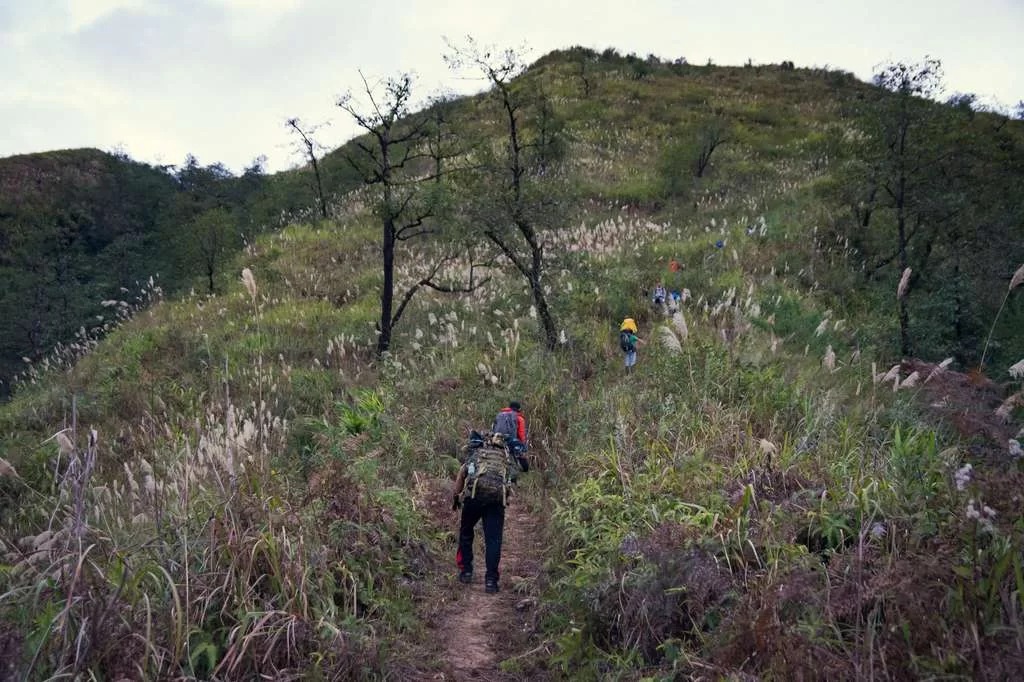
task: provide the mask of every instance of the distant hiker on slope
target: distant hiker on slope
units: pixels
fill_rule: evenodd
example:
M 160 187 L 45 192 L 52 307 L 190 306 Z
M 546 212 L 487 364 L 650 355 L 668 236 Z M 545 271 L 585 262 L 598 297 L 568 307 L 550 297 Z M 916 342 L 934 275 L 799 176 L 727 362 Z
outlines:
M 689 289 L 684 289 L 681 291 L 675 288 L 669 295 L 669 302 L 668 309 L 669 315 L 679 311 L 683 302 L 684 302 L 690 298 L 690 293 Z
M 476 524 L 482 520 L 485 545 L 485 591 L 492 594 L 499 591 L 499 568 L 506 506 L 518 473 L 529 471 L 529 462 L 524 453 L 526 449 L 526 427 L 519 403 L 513 401 L 497 415 L 492 432 L 482 436 L 475 431 L 471 433 L 466 462 L 460 469 L 453 490 L 453 509 L 462 509 L 456 563 L 459 570 L 459 582 L 466 584 L 471 583 L 473 576 L 473 545 Z M 508 436 L 508 430 L 514 430 L 514 435 Z
M 664 312 L 667 295 L 666 289 L 661 281 L 659 280 L 654 288 L 652 298 L 652 303 L 655 308 L 663 312 Z
M 671 282 L 673 287 L 678 288 L 680 279 L 680 273 L 682 266 L 680 262 L 674 257 L 672 257 L 668 265 L 668 269 L 670 273 Z
M 641 342 L 637 335 L 637 326 L 633 318 L 626 317 L 620 326 L 619 338 L 620 348 L 625 354 L 625 363 L 626 371 L 630 372 L 632 367 L 636 364 L 637 358 L 637 347 Z

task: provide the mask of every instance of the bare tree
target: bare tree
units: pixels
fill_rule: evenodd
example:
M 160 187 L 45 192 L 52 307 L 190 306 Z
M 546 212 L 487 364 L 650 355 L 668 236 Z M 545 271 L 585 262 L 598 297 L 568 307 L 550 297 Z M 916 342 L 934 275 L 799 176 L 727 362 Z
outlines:
M 729 131 L 728 124 L 721 118 L 716 116 L 705 121 L 700 127 L 696 147 L 697 157 L 694 163 L 694 175 L 699 178 L 703 176 L 708 167 L 712 155 L 717 148 L 729 141 Z
M 431 119 L 430 133 L 426 142 L 428 153 L 433 162 L 433 179 L 435 183 L 440 183 L 446 171 L 445 161 L 455 155 L 453 151 L 458 144 L 457 137 L 452 126 L 454 95 L 447 93 L 433 96 L 426 111 Z
M 215 294 L 215 279 L 221 270 L 221 266 L 231 251 L 236 247 L 239 240 L 232 217 L 226 208 L 214 208 L 199 215 L 190 226 L 191 238 L 194 244 L 195 257 L 198 261 L 207 280 L 209 294 Z
M 558 333 L 544 288 L 545 248 L 541 229 L 555 202 L 537 180 L 546 172 L 551 160 L 550 151 L 558 138 L 549 122 L 540 127 L 548 133 L 537 131 L 537 124 L 551 114 L 551 109 L 536 111 L 528 93 L 516 88 L 513 82 L 526 68 L 518 51 L 508 49 L 495 53 L 482 48 L 469 37 L 465 46 L 457 47 L 449 43 L 452 52 L 444 58 L 453 70 L 467 67 L 477 70 L 492 86 L 492 95 L 499 105 L 504 125 L 504 154 L 485 165 L 487 193 L 479 193 L 481 200 L 477 214 L 483 233 L 526 280 L 541 324 L 546 347 L 553 350 L 558 344 Z
M 454 252 L 439 255 L 427 274 L 405 291 L 397 308 L 394 308 L 396 247 L 399 243 L 428 237 L 439 233 L 440 225 L 430 220 L 436 218 L 444 203 L 444 190 L 438 182 L 446 171 L 443 161 L 454 156 L 447 143 L 448 137 L 440 128 L 446 125 L 446 118 L 437 110 L 410 114 L 412 76 L 405 73 L 373 87 L 360 73 L 368 104 L 364 107 L 358 105 L 350 91 L 336 102 L 368 135 L 353 142 L 356 151 L 346 155 L 346 159 L 367 184 L 379 188 L 377 211 L 382 227 L 381 245 L 383 276 L 377 352 L 381 355 L 390 349 L 393 330 L 414 294 L 424 287 L 447 293 L 470 292 L 488 280 L 476 281 L 476 270 L 482 264 L 471 264 L 467 285 L 444 283 L 437 279 L 442 266 L 456 258 Z
M 299 137 L 298 145 L 304 156 L 309 161 L 314 173 L 316 195 L 319 209 L 322 217 L 327 219 L 327 205 L 324 194 L 321 173 L 316 153 L 321 147 L 312 136 L 320 126 L 308 126 L 304 128 L 298 118 L 291 118 L 286 121 L 286 126 L 293 130 Z

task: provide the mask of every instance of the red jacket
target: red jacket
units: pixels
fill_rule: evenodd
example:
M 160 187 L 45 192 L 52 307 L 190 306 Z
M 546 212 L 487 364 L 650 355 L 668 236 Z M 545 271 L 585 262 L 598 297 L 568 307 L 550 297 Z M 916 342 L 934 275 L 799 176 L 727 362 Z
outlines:
M 505 407 L 500 411 L 501 413 L 510 412 L 514 412 L 516 416 L 517 431 L 516 436 L 522 443 L 526 444 L 526 424 L 525 419 L 521 412 L 517 412 L 510 407 Z

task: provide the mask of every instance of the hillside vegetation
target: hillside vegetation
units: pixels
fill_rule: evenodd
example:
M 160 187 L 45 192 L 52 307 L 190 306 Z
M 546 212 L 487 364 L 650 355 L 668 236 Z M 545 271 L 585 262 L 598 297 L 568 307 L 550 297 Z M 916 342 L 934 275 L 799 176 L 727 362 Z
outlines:
M 15 382 L 28 380 L 38 371 L 69 366 L 123 319 L 162 294 L 175 295 L 193 288 L 209 293 L 218 290 L 230 258 L 258 234 L 309 213 L 314 195 L 302 173 L 264 174 L 259 159 L 237 177 L 218 162 L 204 167 L 191 155 L 179 166 L 154 167 L 94 149 L 80 149 L 0 158 L 0 282 L 0 400 L 8 397 Z M 350 175 L 329 165 L 332 175 L 326 191 L 350 190 L 354 185 Z
M 455 527 L 448 491 L 465 438 L 512 398 L 524 403 L 534 465 L 514 503 L 538 554 L 535 573 L 501 578 L 518 600 L 501 627 L 499 664 L 488 679 L 1009 679 L 1024 666 L 1024 523 L 1021 519 L 1024 327 L 1024 129 L 1020 121 L 918 97 L 937 75 L 932 64 L 889 73 L 883 89 L 839 72 L 778 66 L 704 67 L 577 49 L 550 54 L 526 68 L 468 47 L 450 63 L 488 73 L 493 87 L 483 94 L 369 120 L 369 133 L 323 158 L 330 217 L 294 207 L 280 229 L 266 221 L 200 285 L 132 309 L 73 363 L 37 367 L 0 409 L 0 666 L 12 678 L 155 679 L 435 679 L 460 668 L 439 651 L 446 615 L 466 602 L 453 567 Z M 640 363 L 627 374 L 617 342 L 618 323 L 628 315 L 641 327 Z M 674 315 L 652 308 L 647 293 L 657 280 L 689 294 Z M 394 241 L 395 315 L 381 317 L 389 228 Z M 315 207 L 307 168 L 272 181 Z M 395 146 L 393 176 L 374 146 L 386 131 Z M 394 321 L 384 350 L 377 331 Z M 286 195 L 271 192 L 262 215 Z

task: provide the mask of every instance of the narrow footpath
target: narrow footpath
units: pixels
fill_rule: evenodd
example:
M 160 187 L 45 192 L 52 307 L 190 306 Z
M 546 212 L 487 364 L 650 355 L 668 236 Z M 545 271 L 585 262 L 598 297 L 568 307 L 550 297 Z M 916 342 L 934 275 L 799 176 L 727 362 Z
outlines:
M 529 530 L 538 527 L 537 522 L 521 498 L 507 508 L 501 566 L 501 591 L 497 594 L 484 593 L 482 569 L 470 585 L 456 584 L 460 593 L 443 617 L 445 656 L 451 667 L 451 681 L 523 679 L 513 672 L 503 673 L 499 667 L 502 661 L 515 655 L 517 646 L 526 640 L 532 630 L 537 601 L 536 590 L 540 566 L 538 537 Z M 478 539 L 474 553 L 482 567 L 483 552 L 482 533 L 478 528 Z
M 438 526 L 451 531 L 450 560 L 441 567 L 435 577 L 437 587 L 436 599 L 424 602 L 424 616 L 432 631 L 433 641 L 434 671 L 416 676 L 422 680 L 503 682 L 526 679 L 516 658 L 529 651 L 531 636 L 536 628 L 542 549 L 542 523 L 537 512 L 532 511 L 529 497 L 520 493 L 506 510 L 501 563 L 500 593 L 488 594 L 484 591 L 483 576 L 484 547 L 482 529 L 477 526 L 474 556 L 478 569 L 471 584 L 465 585 L 458 582 L 454 560 L 460 512 L 440 509 L 436 502 L 430 506 Z M 449 500 L 450 482 L 435 480 L 420 489 L 422 493 L 428 492 L 435 499 Z

